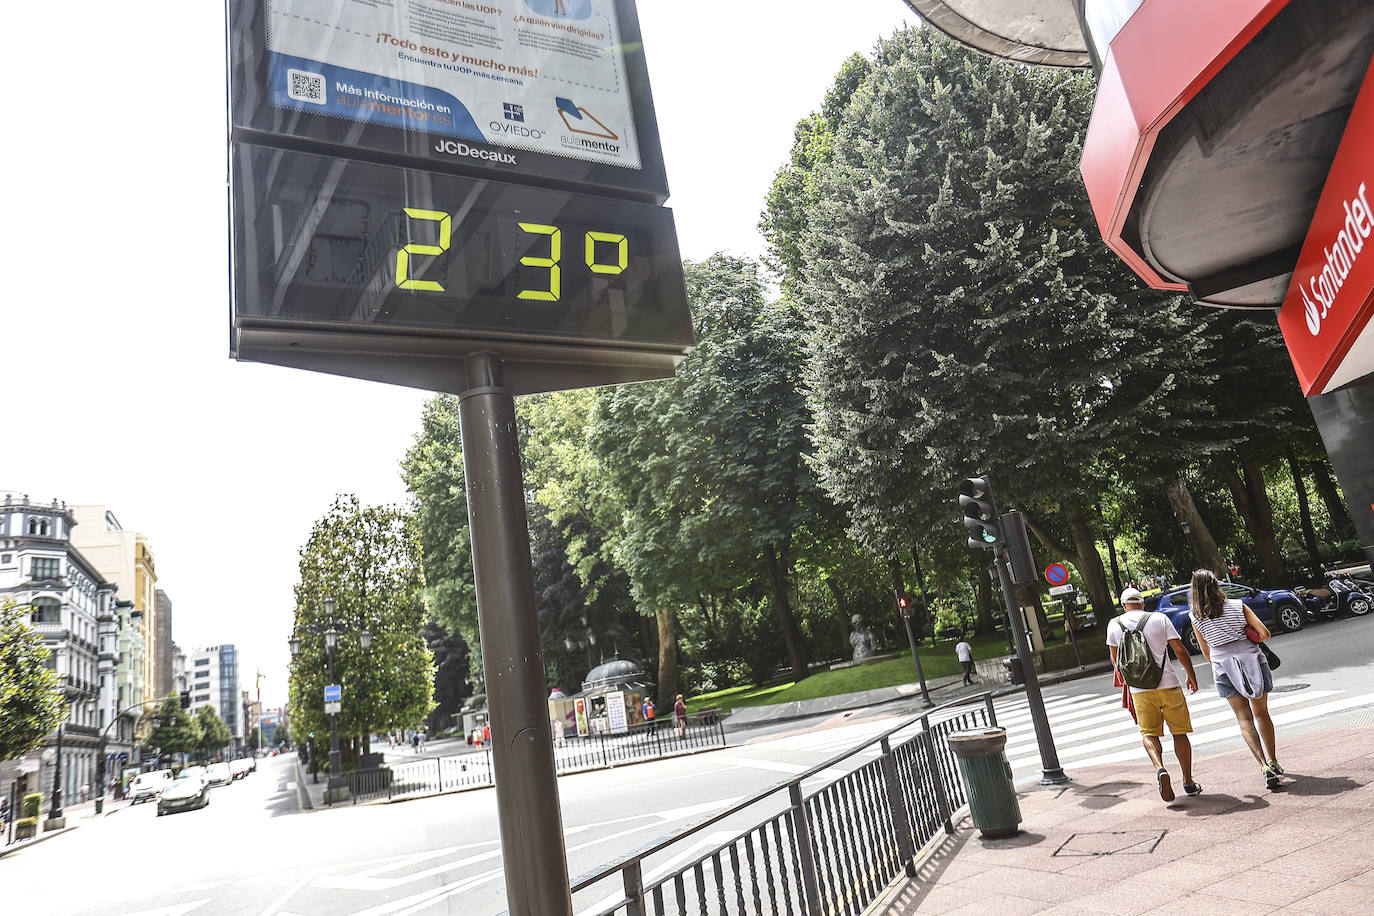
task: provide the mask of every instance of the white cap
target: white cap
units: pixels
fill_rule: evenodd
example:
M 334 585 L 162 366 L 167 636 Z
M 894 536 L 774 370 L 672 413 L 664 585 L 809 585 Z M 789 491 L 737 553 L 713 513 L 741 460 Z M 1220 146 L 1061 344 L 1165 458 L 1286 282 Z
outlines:
M 1120 594 L 1120 601 L 1123 606 L 1128 602 L 1135 600 L 1143 602 L 1143 595 L 1137 588 L 1127 588 Z

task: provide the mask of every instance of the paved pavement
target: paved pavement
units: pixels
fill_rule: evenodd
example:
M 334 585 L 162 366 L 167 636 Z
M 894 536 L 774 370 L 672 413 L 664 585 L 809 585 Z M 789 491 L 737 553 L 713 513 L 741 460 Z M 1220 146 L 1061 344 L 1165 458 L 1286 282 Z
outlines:
M 1317 913 L 1368 912 L 1374 889 L 1374 729 L 1359 727 L 1310 732 L 1290 741 L 1279 731 L 1283 762 L 1288 772 L 1281 790 L 1268 791 L 1249 752 L 1242 749 L 1200 759 L 1194 767 L 1205 794 L 1163 803 L 1148 765 L 1134 762 L 1079 769 L 1068 786 L 1021 791 L 1022 834 L 1005 840 L 983 840 L 966 818 L 912 879 L 901 878 L 869 912 L 876 914 L 944 913 L 1053 914 L 1166 914 L 1184 906 L 1210 914 Z

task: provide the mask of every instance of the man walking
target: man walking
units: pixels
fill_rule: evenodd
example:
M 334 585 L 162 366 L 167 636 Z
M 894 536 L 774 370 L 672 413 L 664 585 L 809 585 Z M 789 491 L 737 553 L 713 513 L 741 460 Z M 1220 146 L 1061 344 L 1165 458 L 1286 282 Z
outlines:
M 1166 722 L 1172 735 L 1174 751 L 1182 771 L 1184 792 L 1190 796 L 1201 795 L 1202 787 L 1193 780 L 1191 743 L 1188 736 L 1192 728 L 1187 702 L 1168 655 L 1169 647 L 1186 670 L 1186 687 L 1194 694 L 1198 688 L 1190 655 L 1169 618 L 1164 614 L 1145 611 L 1142 593 L 1132 587 L 1122 591 L 1121 598 L 1124 613 L 1109 623 L 1106 638 L 1113 665 L 1120 667 L 1119 658 L 1123 641 L 1136 638 L 1133 634 L 1142 632 L 1150 654 L 1158 664 L 1160 676 L 1156 687 L 1137 687 L 1127 679 L 1145 749 L 1155 769 L 1160 797 L 1167 803 L 1175 798 L 1168 771 L 1163 762 L 1161 739 Z
M 955 648 L 957 657 L 963 667 L 963 678 L 962 685 L 971 685 L 973 681 L 973 649 L 963 634 Z

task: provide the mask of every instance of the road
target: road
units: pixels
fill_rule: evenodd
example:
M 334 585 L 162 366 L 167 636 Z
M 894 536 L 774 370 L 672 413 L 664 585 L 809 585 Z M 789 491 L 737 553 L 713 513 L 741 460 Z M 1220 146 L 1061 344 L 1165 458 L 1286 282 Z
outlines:
M 23 913 L 95 916 L 182 916 L 186 914 L 253 914 L 257 916 L 399 916 L 412 913 L 496 914 L 505 908 L 493 790 L 487 789 L 390 804 L 298 812 L 292 758 L 260 760 L 258 771 L 237 784 L 213 790 L 208 808 L 158 818 L 151 803 L 121 810 L 59 837 L 0 859 L 0 886 L 24 900 Z M 731 747 L 690 757 L 566 776 L 559 781 L 570 872 L 577 875 L 763 788 L 794 775 L 898 723 L 909 702 L 857 713 L 784 723 L 730 734 Z M 1367 672 L 1374 642 L 1374 620 L 1345 620 L 1278 637 L 1271 644 L 1283 659 L 1272 702 L 1282 744 L 1336 716 L 1369 715 L 1374 703 Z M 1133 769 L 1146 765 L 1137 734 L 1105 675 L 1045 688 L 1046 704 L 1065 770 L 1111 761 Z M 1203 755 L 1240 746 L 1229 710 L 1215 695 L 1207 665 L 1199 665 L 1201 689 L 1192 702 L 1196 745 Z M 1009 731 L 1009 753 L 1018 781 L 1034 781 L 1040 766 L 1023 698 L 1011 695 L 997 701 L 999 720 Z M 783 808 L 781 797 L 707 831 L 718 844 Z M 872 755 L 860 754 L 850 763 L 823 772 L 804 786 L 809 792 Z M 579 912 L 597 902 L 597 894 L 576 900 Z M 1206 786 L 1205 762 L 1197 777 Z

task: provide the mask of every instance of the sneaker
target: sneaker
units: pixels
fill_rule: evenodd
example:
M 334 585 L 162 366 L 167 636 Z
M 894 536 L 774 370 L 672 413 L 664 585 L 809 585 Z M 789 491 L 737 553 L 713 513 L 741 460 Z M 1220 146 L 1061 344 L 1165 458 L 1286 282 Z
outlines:
M 1185 781 L 1183 786 L 1185 794 L 1189 796 L 1197 796 L 1201 794 L 1203 790 L 1201 785 L 1195 782 Z
M 1159 788 L 1160 797 L 1167 802 L 1172 802 L 1175 798 L 1175 794 L 1171 786 L 1170 777 L 1166 769 L 1161 767 L 1157 773 L 1157 780 Z
M 1270 760 L 1267 765 L 1269 769 L 1271 769 L 1279 775 L 1284 775 L 1285 771 L 1281 765 L 1275 760 Z
M 1274 770 L 1272 766 L 1265 766 L 1262 771 L 1265 778 L 1267 788 L 1274 790 L 1281 788 L 1282 784 L 1279 773 Z

